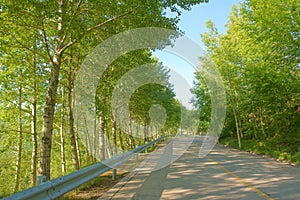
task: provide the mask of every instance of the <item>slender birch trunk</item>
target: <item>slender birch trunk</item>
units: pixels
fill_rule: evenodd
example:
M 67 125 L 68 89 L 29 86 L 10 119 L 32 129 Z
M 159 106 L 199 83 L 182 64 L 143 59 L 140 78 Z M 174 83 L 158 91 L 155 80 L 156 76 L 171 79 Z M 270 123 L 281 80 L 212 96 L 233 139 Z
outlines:
M 37 153 L 38 149 L 37 134 L 37 106 L 36 99 L 35 99 L 32 106 L 32 125 L 31 129 L 32 135 L 31 140 L 32 138 L 32 150 L 31 161 L 32 179 L 32 186 L 34 186 L 36 185 L 37 177 Z
M 120 146 L 123 152 L 125 151 L 125 147 L 123 142 L 122 131 L 121 129 L 118 129 L 118 133 L 120 144 Z
M 105 159 L 105 127 L 106 125 L 105 118 L 102 113 L 101 115 L 100 113 L 100 121 L 99 138 L 99 160 L 101 161 Z
M 129 141 L 130 149 L 136 148 L 135 147 L 135 143 L 133 135 L 132 127 L 132 123 L 131 114 L 129 114 L 129 120 L 128 129 Z
M 34 74 L 33 91 L 34 91 L 32 107 L 32 121 L 31 128 L 32 136 L 31 134 L 32 143 L 32 147 L 31 164 L 32 182 L 32 186 L 35 186 L 37 181 L 37 155 L 38 151 L 37 132 L 37 89 L 38 91 L 37 84 L 37 71 L 36 54 L 36 50 L 34 47 L 33 58 L 33 68 Z
M 87 120 L 85 115 L 84 117 L 85 126 L 86 132 L 85 131 L 86 141 L 86 146 L 88 154 L 86 155 L 90 158 L 87 160 L 91 160 L 89 161 L 94 162 L 95 158 L 94 160 L 93 149 L 92 145 L 89 131 L 87 125 Z
M 81 162 L 82 162 L 80 149 L 78 140 L 79 136 L 77 131 L 75 136 L 77 137 L 75 137 L 76 143 L 76 149 L 78 157 L 78 161 L 79 167 L 81 166 Z
M 112 126 L 111 128 L 112 132 L 113 148 L 113 156 L 116 156 L 117 154 L 117 134 L 116 121 L 113 115 L 111 115 L 111 126 Z
M 140 124 L 138 123 L 136 127 L 136 132 L 138 133 L 136 133 L 138 140 L 138 144 L 140 147 L 142 140 L 142 134 L 140 132 Z
M 97 144 L 98 146 L 97 138 L 98 140 L 97 135 L 97 117 L 96 113 L 95 113 L 93 121 L 94 123 L 93 127 L 94 127 L 92 138 L 92 149 L 93 159 L 94 157 L 93 162 L 95 162 L 97 161 Z
M 61 114 L 60 131 L 60 142 L 61 158 L 61 169 L 62 175 L 64 175 L 66 171 L 66 164 L 65 153 L 65 149 L 64 132 L 64 90 L 63 88 L 62 95 L 62 103 L 63 101 L 61 108 Z
M 58 6 L 59 6 L 58 10 L 57 33 L 57 38 L 58 43 L 56 45 L 53 49 L 53 56 L 50 55 L 49 43 L 44 26 L 43 28 L 44 40 L 46 44 L 48 51 L 49 57 L 51 61 L 52 65 L 48 89 L 46 93 L 46 99 L 45 103 L 43 119 L 42 128 L 42 139 L 40 148 L 40 152 L 39 175 L 41 176 L 45 176 L 46 180 L 50 180 L 51 176 L 50 177 L 50 172 L 52 141 L 52 136 L 54 120 L 54 116 L 56 101 L 58 84 L 61 65 L 63 53 L 63 47 L 64 47 L 63 43 L 65 38 L 63 34 L 63 17 L 67 1 L 63 0 L 58 0 Z
M 233 108 L 234 120 L 235 118 L 236 132 L 238 141 L 239 149 L 243 148 L 242 147 L 240 136 L 239 127 L 238 120 L 235 108 Z
M 80 166 L 79 163 L 77 144 L 76 138 L 75 135 L 74 123 L 73 104 L 73 99 L 72 97 L 74 85 L 74 76 L 72 73 L 71 69 L 69 69 L 68 76 L 68 99 L 67 103 L 68 107 L 69 123 L 69 133 L 71 149 L 72 159 L 72 163 L 75 170 L 78 170 Z
M 148 127 L 146 121 L 144 124 L 144 142 L 145 144 L 148 140 Z
M 22 108 L 21 110 L 22 102 L 22 86 L 20 86 L 19 89 L 19 114 L 18 121 L 19 125 L 18 138 L 18 149 L 16 165 L 15 181 L 14 188 L 14 192 L 15 192 L 19 191 L 20 187 L 21 170 L 22 162 L 23 141 L 23 134 L 22 117 Z
M 59 79 L 60 66 L 61 62 L 61 54 L 55 54 L 53 58 L 53 66 L 51 72 L 50 78 L 49 85 L 46 96 L 46 101 L 44 110 L 42 130 L 42 140 L 40 150 L 40 156 L 39 175 L 41 176 L 45 176 L 46 180 L 50 180 L 50 169 L 51 157 L 52 141 L 52 137 L 54 118 L 54 114 L 56 102 L 57 91 Z
M 79 131 L 75 128 L 76 135 L 75 140 L 76 138 L 76 146 L 78 158 L 79 165 L 80 167 L 82 163 L 81 150 L 80 152 L 79 139 Z M 76 121 L 76 123 L 74 119 L 74 123 L 77 125 L 74 127 L 78 127 L 78 116 Z M 73 90 L 73 97 L 75 97 L 76 93 L 74 89 Z M 74 109 L 75 105 L 75 101 L 73 101 L 73 104 L 72 106 Z M 77 111 L 75 114 L 74 112 L 74 115 L 78 115 Z M 88 153 L 87 154 L 88 156 Z

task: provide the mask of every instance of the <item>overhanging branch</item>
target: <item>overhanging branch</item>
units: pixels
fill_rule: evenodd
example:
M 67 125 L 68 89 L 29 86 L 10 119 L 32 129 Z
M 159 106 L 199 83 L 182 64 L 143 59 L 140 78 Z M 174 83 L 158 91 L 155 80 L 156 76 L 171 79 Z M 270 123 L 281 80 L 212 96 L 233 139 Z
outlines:
M 90 28 L 89 28 L 85 31 L 80 34 L 80 37 L 82 37 L 87 34 L 98 29 L 103 26 L 111 22 L 126 16 L 126 15 L 130 14 L 140 6 L 136 6 L 136 7 L 126 12 L 119 15 L 113 17 L 105 21 L 94 26 Z M 76 38 L 74 39 L 63 46 L 59 51 L 59 53 L 62 53 L 68 48 L 77 42 L 79 40 Z
M 124 13 L 113 17 L 103 22 L 98 24 L 93 27 L 89 28 L 84 32 L 81 34 L 82 36 L 92 31 L 96 30 L 101 27 L 109 23 L 110 22 L 114 21 L 134 12 L 134 10 L 138 8 L 140 6 L 136 6 L 136 7 Z

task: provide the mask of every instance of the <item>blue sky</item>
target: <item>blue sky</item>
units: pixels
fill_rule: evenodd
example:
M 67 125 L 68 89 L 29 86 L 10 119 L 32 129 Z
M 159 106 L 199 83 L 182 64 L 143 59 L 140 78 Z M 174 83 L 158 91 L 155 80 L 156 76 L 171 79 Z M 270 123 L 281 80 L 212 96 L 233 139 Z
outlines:
M 228 15 L 230 14 L 232 6 L 236 5 L 240 2 L 243 2 L 243 0 L 209 0 L 209 3 L 201 4 L 193 7 L 191 11 L 186 11 L 182 14 L 179 26 L 185 33 L 186 36 L 191 38 L 196 42 L 201 43 L 200 37 L 200 33 L 203 33 L 208 30 L 206 29 L 205 24 L 208 19 L 212 19 L 218 29 L 220 33 L 225 33 L 226 29 L 224 25 L 228 22 Z
M 226 32 L 225 24 L 227 23 L 230 12 L 233 5 L 237 5 L 239 2 L 243 2 L 243 0 L 210 0 L 209 3 L 205 3 L 193 7 L 191 11 L 186 11 L 181 15 L 181 19 L 179 23 L 179 27 L 185 33 L 185 37 L 187 37 L 204 49 L 204 46 L 201 41 L 200 34 L 206 32 L 207 30 L 205 26 L 206 21 L 210 19 L 214 22 L 220 34 Z M 179 56 L 162 51 L 154 52 L 154 54 L 164 65 L 168 67 L 173 71 L 175 71 L 176 75 L 171 74 L 171 82 L 174 86 L 175 92 L 177 94 L 177 98 L 186 106 L 190 109 L 192 107 L 188 103 L 191 97 L 189 90 L 193 85 L 193 81 L 195 69 L 195 67 Z M 183 78 L 186 81 L 190 87 L 187 88 L 185 83 L 181 83 Z M 177 78 L 180 74 L 181 78 Z M 199 56 L 202 54 L 199 52 Z

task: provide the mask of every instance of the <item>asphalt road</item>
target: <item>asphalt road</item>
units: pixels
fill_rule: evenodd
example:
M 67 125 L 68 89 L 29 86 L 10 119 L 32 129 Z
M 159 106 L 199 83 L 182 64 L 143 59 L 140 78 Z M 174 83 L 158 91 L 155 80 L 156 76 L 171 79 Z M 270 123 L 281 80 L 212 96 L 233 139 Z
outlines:
M 181 138 L 164 145 L 161 145 L 152 153 L 134 170 L 114 187 L 99 199 L 139 199 L 143 200 L 170 199 L 247 199 L 251 200 L 260 199 L 278 199 L 282 200 L 287 199 L 293 200 L 300 199 L 300 168 L 291 166 L 262 156 L 255 155 L 224 147 L 220 145 L 216 145 L 212 151 L 205 158 L 199 158 L 199 149 L 203 142 L 203 137 L 197 137 L 193 139 L 187 139 Z M 183 153 L 181 152 L 186 149 Z

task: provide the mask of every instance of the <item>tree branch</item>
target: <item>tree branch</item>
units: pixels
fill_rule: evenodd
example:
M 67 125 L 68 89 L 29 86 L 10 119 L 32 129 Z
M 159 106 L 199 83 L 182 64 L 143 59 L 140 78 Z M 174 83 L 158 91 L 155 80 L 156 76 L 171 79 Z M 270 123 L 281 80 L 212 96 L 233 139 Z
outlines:
M 81 5 L 83 1 L 84 0 L 79 0 L 77 3 L 75 13 L 78 12 Z
M 71 41 L 63 46 L 58 52 L 59 53 L 63 53 L 64 51 L 78 41 L 75 39 Z
M 14 34 L 11 34 L 12 38 L 22 47 L 20 48 L 23 48 L 31 52 L 33 51 L 28 47 L 22 43 L 16 38 Z M 12 47 L 13 47 L 13 46 L 12 45 Z
M 23 108 L 19 108 L 19 107 L 16 102 L 13 101 L 8 99 L 9 98 L 3 98 L 3 100 L 4 100 L 14 105 L 15 105 L 15 107 L 24 112 L 30 115 L 32 115 L 31 111 L 29 110 L 27 110 Z
M 51 55 L 49 48 L 50 44 L 49 46 L 49 41 L 48 41 L 45 29 L 44 22 L 44 18 L 42 21 L 42 32 L 44 41 L 46 46 L 46 50 L 48 55 L 50 59 L 52 64 L 54 65 L 52 56 Z
M 72 23 L 74 19 L 74 17 L 79 10 L 81 5 L 83 1 L 84 0 L 78 0 L 77 5 L 76 3 L 76 8 L 70 21 L 70 23 Z M 77 40 L 75 39 L 71 41 L 62 47 L 59 52 L 60 53 L 64 52 L 64 51 L 75 43 L 76 43 Z M 66 37 L 66 36 L 65 34 L 63 40 L 64 41 Z
M 97 25 L 86 30 L 82 35 L 84 35 L 103 26 L 110 22 L 114 21 L 127 15 L 131 13 L 137 8 L 140 6 L 138 6 L 124 13 L 111 18 Z
M 0 133 L 14 132 L 18 132 L 17 133 L 21 132 L 20 130 L 8 129 L 5 130 L 5 128 L 3 132 L 3 129 Z M 33 133 L 31 132 L 26 131 L 22 131 L 23 134 L 24 133 L 33 135 Z
M 91 32 L 98 29 L 99 28 L 109 23 L 110 22 L 114 21 L 123 17 L 133 12 L 135 12 L 133 11 L 139 7 L 140 6 L 136 6 L 136 7 L 124 13 L 111 18 L 101 23 L 96 25 L 96 26 L 89 28 L 84 32 L 80 34 L 81 36 L 81 37 L 89 33 L 90 32 Z M 60 49 L 59 53 L 62 53 L 63 52 L 68 48 L 77 42 L 77 38 L 74 39 L 66 44 Z

